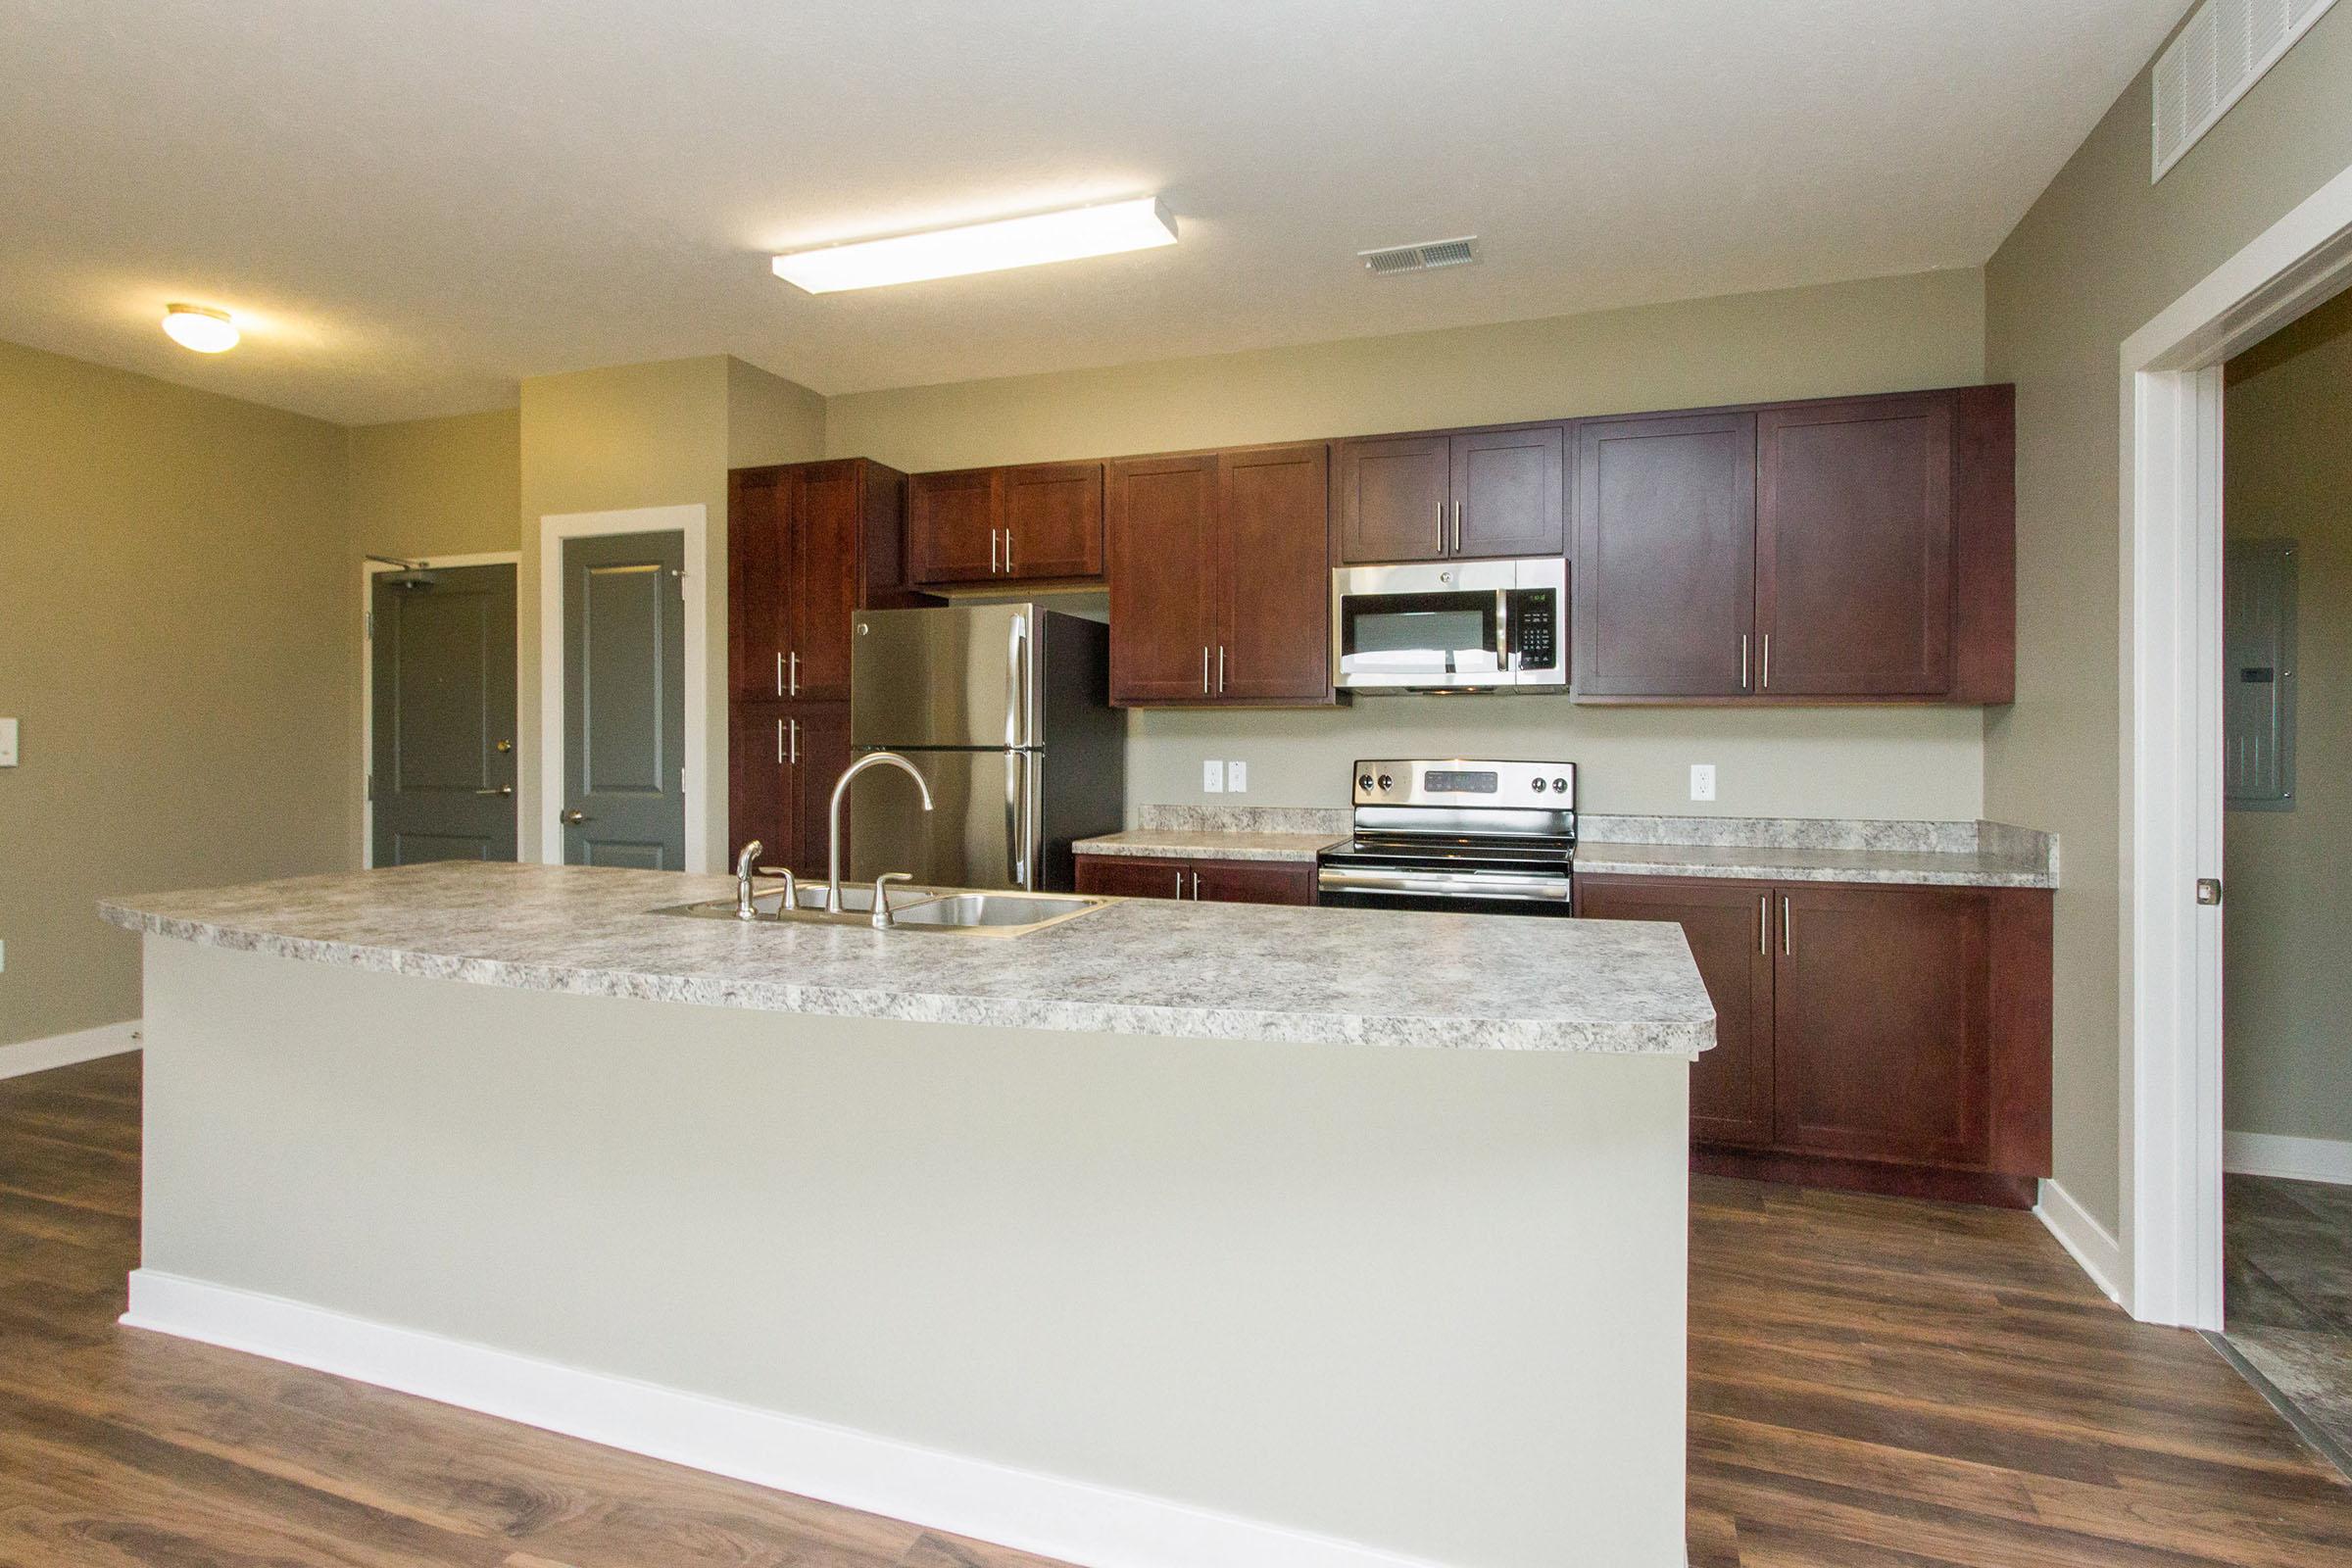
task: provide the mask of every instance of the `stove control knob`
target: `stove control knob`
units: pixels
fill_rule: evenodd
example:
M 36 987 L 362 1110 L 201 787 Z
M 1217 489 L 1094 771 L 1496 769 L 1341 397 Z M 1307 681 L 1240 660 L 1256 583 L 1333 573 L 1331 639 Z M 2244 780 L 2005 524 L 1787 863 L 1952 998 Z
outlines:
M 1546 783 L 1543 778 L 1537 777 L 1532 782 L 1533 791 L 1540 794 L 1545 791 Z
M 1563 777 L 1559 777 L 1552 780 L 1552 788 L 1558 792 L 1565 793 L 1568 788 L 1568 781 Z
M 1393 788 L 1394 780 L 1391 775 L 1384 773 L 1378 777 L 1378 788 L 1385 792 Z
M 1369 791 L 1374 787 L 1374 778 L 1368 773 L 1359 776 L 1357 783 L 1360 790 Z

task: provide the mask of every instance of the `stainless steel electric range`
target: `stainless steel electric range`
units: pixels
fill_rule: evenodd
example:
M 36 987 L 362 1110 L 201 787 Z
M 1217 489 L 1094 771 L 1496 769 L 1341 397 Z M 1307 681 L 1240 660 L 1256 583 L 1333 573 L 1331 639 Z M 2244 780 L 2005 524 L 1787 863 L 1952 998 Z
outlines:
M 1319 902 L 1326 906 L 1570 916 L 1576 826 L 1574 764 L 1559 761 L 1452 760 L 1358 760 L 1352 780 L 1353 838 L 1319 855 Z

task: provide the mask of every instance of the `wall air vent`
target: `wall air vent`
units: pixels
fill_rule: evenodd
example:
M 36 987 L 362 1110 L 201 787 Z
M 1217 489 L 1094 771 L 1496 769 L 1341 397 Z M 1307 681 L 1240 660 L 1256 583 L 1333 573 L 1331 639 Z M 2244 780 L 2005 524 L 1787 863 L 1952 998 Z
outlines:
M 2153 122 L 2152 183 L 2163 176 L 2328 10 L 2335 0 L 2208 0 L 2189 19 L 2153 67 Z
M 1416 271 L 1468 264 L 1477 260 L 1476 249 L 1477 235 L 1358 252 L 1368 271 L 1377 275 Z

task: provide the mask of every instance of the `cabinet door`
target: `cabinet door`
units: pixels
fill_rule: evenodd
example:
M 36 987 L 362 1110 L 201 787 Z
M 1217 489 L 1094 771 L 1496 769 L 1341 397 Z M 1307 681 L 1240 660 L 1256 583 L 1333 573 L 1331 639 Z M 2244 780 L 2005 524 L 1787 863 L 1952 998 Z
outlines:
M 827 870 L 828 811 L 832 790 L 852 759 L 847 708 L 839 704 L 790 710 L 786 714 L 788 770 L 787 787 L 793 802 L 793 828 L 790 865 L 800 876 L 823 876 Z M 843 816 L 845 846 L 849 839 L 851 813 L 846 801 Z
M 907 529 L 911 580 L 918 583 L 984 581 L 1000 575 L 1002 549 L 999 489 L 1003 470 L 991 468 L 916 474 L 909 478 L 907 492 Z
M 1758 419 L 1757 628 L 1770 642 L 1759 658 L 1759 690 L 1773 694 L 1850 696 L 1936 695 L 1949 690 L 1952 681 L 1953 552 L 1951 486 L 1953 401 L 1948 393 L 1765 411 Z
M 1447 552 L 1452 489 L 1452 454 L 1450 438 L 1438 434 L 1345 441 L 1337 445 L 1339 500 L 1338 520 L 1340 559 L 1345 564 L 1442 559 Z
M 1103 465 L 1095 463 L 1033 466 L 1006 469 L 1002 480 L 1003 576 L 1023 579 L 1100 577 L 1103 570 Z
M 1202 901 L 1277 905 L 1311 906 L 1317 902 L 1316 868 L 1311 862 L 1199 860 L 1193 862 L 1194 896 Z
M 1988 966 L 1989 899 L 1981 889 L 1883 888 L 1799 883 L 1778 886 L 1775 1001 L 1777 1144 L 1803 1152 L 1981 1167 L 1986 1159 L 1990 977 Z
M 1173 899 L 1186 897 L 1191 861 L 1140 857 L 1083 855 L 1076 858 L 1076 892 L 1109 897 Z
M 1318 444 L 1225 455 L 1219 459 L 1215 569 L 1217 600 L 1217 695 L 1238 700 L 1317 703 L 1330 700 L 1329 654 L 1328 448 Z
M 1111 465 L 1108 480 L 1110 687 L 1113 704 L 1209 701 L 1212 694 L 1213 597 L 1218 467 L 1215 456 L 1129 461 Z
M 846 461 L 808 466 L 797 472 L 791 494 L 791 605 L 787 695 L 804 700 L 847 700 L 850 693 L 850 639 L 853 614 L 858 606 L 862 495 L 858 464 Z
M 729 714 L 728 822 L 725 836 L 731 855 L 755 838 L 764 845 L 759 863 L 772 865 L 789 864 L 795 852 L 794 806 L 786 717 L 778 708 L 735 705 Z
M 1564 433 L 1558 426 L 1544 428 L 1473 432 L 1451 438 L 1452 508 L 1449 554 L 1462 557 L 1558 556 L 1564 552 Z
M 1739 696 L 1748 688 L 1755 572 L 1755 416 L 1728 415 L 1586 421 L 1577 427 L 1574 584 L 1575 686 L 1581 696 Z
M 729 473 L 728 548 L 729 695 L 736 700 L 774 700 L 785 696 L 789 608 L 792 586 L 788 518 L 789 470 L 761 467 Z
M 1777 890 L 1765 884 L 1689 879 L 1583 877 L 1577 881 L 1578 913 L 1587 918 L 1673 921 L 1681 924 L 1717 1013 L 1717 1044 L 1694 1061 L 1690 1081 L 1690 1115 L 1693 1141 L 1745 1146 L 1769 1145 L 1774 1139 L 1774 960 L 1769 946 L 1777 925 L 1772 913 Z

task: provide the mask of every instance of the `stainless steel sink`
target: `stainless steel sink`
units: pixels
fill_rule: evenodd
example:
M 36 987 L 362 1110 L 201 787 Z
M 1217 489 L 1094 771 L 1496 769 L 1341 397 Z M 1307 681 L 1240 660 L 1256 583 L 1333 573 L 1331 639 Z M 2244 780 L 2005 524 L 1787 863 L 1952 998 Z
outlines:
M 896 929 L 1016 937 L 1088 913 L 1115 900 L 1094 897 L 897 887 L 891 894 L 891 907 Z M 753 923 L 813 923 L 871 928 L 874 890 L 869 883 L 842 888 L 843 911 L 830 913 L 823 908 L 825 890 L 821 883 L 798 885 L 796 906 L 787 911 L 780 887 L 755 895 Z M 738 921 L 736 903 L 732 898 L 664 907 L 651 912 L 693 918 Z
M 1009 935 L 1036 929 L 1088 913 L 1109 901 L 1099 898 L 1003 893 L 949 893 L 902 907 L 894 906 L 895 919 L 899 925 L 919 928 L 984 930 Z

